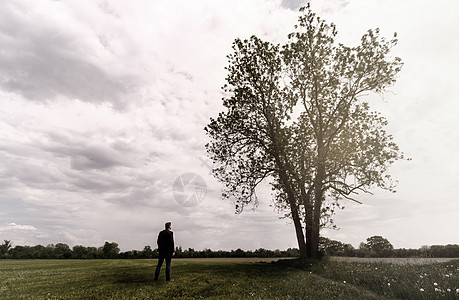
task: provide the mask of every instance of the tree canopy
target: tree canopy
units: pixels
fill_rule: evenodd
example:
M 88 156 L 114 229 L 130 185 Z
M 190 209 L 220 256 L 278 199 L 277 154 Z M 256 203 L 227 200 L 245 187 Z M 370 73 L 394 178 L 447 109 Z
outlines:
M 362 251 L 367 251 L 371 254 L 369 255 L 372 256 L 379 257 L 390 256 L 392 251 L 394 248 L 392 244 L 385 238 L 381 236 L 373 236 L 368 238 L 367 239 L 367 243 L 362 243 L 360 247 Z
M 362 36 L 359 46 L 349 47 L 337 42 L 337 31 L 334 24 L 328 24 L 314 13 L 309 6 L 303 8 L 294 32 L 288 35 L 288 42 L 282 45 L 264 41 L 255 36 L 244 40 L 236 39 L 233 44 L 233 52 L 228 57 L 228 73 L 224 90 L 227 96 L 223 99 L 224 110 L 216 119 L 212 118 L 205 129 L 211 140 L 206 146 L 210 157 L 217 166 L 213 171 L 214 176 L 224 184 L 223 197 L 235 199 L 238 214 L 248 203 L 257 204 L 256 186 L 266 180 L 272 185 L 274 202 L 278 209 L 293 220 L 300 251 L 303 257 L 318 257 L 319 229 L 328 225 L 333 226 L 333 215 L 343 199 L 357 201 L 354 196 L 360 192 L 368 192 L 375 186 L 392 191 L 394 184 L 387 172 L 390 164 L 402 157 L 398 147 L 384 129 L 388 121 L 378 113 L 371 111 L 370 106 L 363 96 L 369 93 L 383 93 L 386 88 L 394 83 L 396 74 L 401 70 L 401 58 L 389 56 L 390 49 L 397 43 L 396 35 L 389 41 L 380 36 L 380 29 L 370 30 Z

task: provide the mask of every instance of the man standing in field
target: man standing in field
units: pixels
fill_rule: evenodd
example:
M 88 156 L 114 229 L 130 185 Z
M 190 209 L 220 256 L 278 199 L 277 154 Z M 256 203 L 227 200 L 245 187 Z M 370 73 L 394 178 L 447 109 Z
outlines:
M 155 273 L 155 281 L 158 280 L 160 270 L 164 260 L 166 260 L 166 281 L 170 281 L 170 277 L 171 263 L 172 258 L 175 254 L 175 251 L 173 233 L 171 230 L 171 222 L 167 222 L 165 225 L 165 229 L 160 232 L 158 236 L 157 241 L 159 255 L 158 262 Z

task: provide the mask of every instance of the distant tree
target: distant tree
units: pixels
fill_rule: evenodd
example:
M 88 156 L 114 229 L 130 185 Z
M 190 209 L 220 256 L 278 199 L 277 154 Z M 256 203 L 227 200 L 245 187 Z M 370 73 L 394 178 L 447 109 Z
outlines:
M 381 236 L 373 236 L 369 238 L 367 238 L 367 242 L 364 244 L 363 248 L 367 251 L 367 255 L 371 256 L 380 257 L 384 257 L 391 256 L 392 252 L 394 248 L 392 244 L 385 238 Z
M 55 248 L 54 244 L 49 244 L 43 249 L 41 250 L 43 251 L 42 256 L 44 258 L 58 258 L 55 256 L 54 249 Z
M 103 258 L 103 253 L 102 249 L 103 248 L 99 249 L 95 247 L 87 247 L 87 256 L 85 257 L 94 259 L 99 258 Z
M 185 250 L 184 250 L 182 254 L 181 253 L 182 257 L 191 258 L 196 257 L 196 252 L 193 248 L 189 248 Z
M 320 237 L 319 244 L 319 248 L 325 255 L 332 256 L 354 256 L 354 248 L 352 245 L 343 243 L 339 241 L 329 239 L 329 238 L 324 237 Z
M 183 250 L 181 246 L 179 246 L 175 248 L 175 256 L 177 257 L 181 257 L 183 253 Z
M 231 251 L 231 255 L 234 257 L 246 257 L 247 255 L 247 253 L 241 249 L 239 247 L 238 249 Z
M 430 246 L 426 245 L 423 245 L 419 250 L 419 255 L 422 257 L 431 257 L 431 255 Z
M 262 258 L 272 256 L 269 250 L 263 248 L 259 248 L 254 251 L 254 256 L 256 257 L 260 257 Z
M 76 245 L 72 248 L 73 252 L 73 257 L 79 259 L 87 258 L 87 256 L 88 252 L 86 247 L 81 245 Z
M 50 258 L 51 254 L 50 256 L 47 252 L 47 248 L 45 246 L 41 245 L 37 245 L 32 247 L 31 248 L 32 254 L 32 258 L 35 259 L 41 259 Z
M 67 244 L 63 243 L 59 243 L 55 245 L 54 250 L 55 255 L 56 253 L 57 258 L 70 258 L 72 257 L 72 253 L 70 248 Z
M 120 250 L 117 243 L 113 242 L 110 243 L 106 241 L 103 247 L 102 246 L 102 250 L 104 258 L 117 258 L 120 251 Z
M 224 110 L 204 128 L 212 140 L 206 145 L 210 157 L 217 166 L 213 171 L 214 176 L 225 185 L 222 198 L 235 198 L 237 214 L 249 203 L 257 204 L 256 187 L 266 180 L 272 185 L 276 207 L 293 221 L 301 257 L 318 257 L 319 231 L 323 226 L 332 225 L 335 209 L 343 207 L 338 200 L 347 199 L 356 201 L 353 196 L 359 192 L 368 192 L 372 186 L 392 190 L 394 185 L 386 171 L 389 165 L 401 157 L 398 147 L 384 129 L 387 122 L 379 113 L 370 111 L 369 104 L 361 97 L 369 93 L 381 93 L 394 82 L 402 64 L 400 59 L 388 57 L 390 50 L 397 42 L 396 36 L 390 42 L 380 37 L 379 30 L 370 30 L 362 36 L 360 46 L 348 47 L 335 41 L 337 32 L 334 24 L 328 24 L 313 13 L 308 4 L 295 27 L 296 31 L 288 35 L 289 41 L 282 47 L 253 36 L 247 40 L 236 39 L 233 45 L 234 52 L 228 56 L 229 61 L 228 72 L 224 89 L 228 96 L 223 99 Z
M 453 244 L 449 244 L 447 245 L 432 245 L 430 248 L 430 252 L 432 257 L 453 258 L 459 257 L 459 245 Z
M 201 257 L 207 258 L 212 257 L 213 257 L 213 251 L 210 249 L 206 249 L 208 248 L 204 249 L 201 253 Z
M 151 250 L 151 246 L 147 245 L 148 246 L 145 246 L 142 252 L 143 257 L 146 258 L 154 258 L 154 253 L 152 249 Z
M 14 259 L 28 259 L 33 258 L 31 246 L 22 246 L 18 245 L 9 250 L 9 256 Z
M 403 258 L 410 257 L 425 257 L 420 250 L 421 249 L 408 249 L 402 248 L 400 249 L 394 249 L 392 252 L 392 256 L 395 257 Z
M 299 257 L 300 255 L 299 249 L 295 248 L 288 248 L 285 252 L 285 256 L 288 257 Z
M 9 249 L 13 246 L 12 245 L 10 240 L 4 240 L 3 244 L 0 245 L 0 258 L 5 258 L 8 253 Z

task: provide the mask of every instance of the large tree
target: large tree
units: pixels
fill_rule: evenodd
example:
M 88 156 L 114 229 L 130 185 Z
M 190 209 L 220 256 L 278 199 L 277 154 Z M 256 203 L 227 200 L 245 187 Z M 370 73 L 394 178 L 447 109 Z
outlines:
M 216 166 L 212 172 L 225 186 L 221 196 L 225 198 L 234 198 L 236 202 L 236 212 L 241 212 L 248 203 L 257 204 L 256 187 L 266 180 L 272 185 L 275 205 L 293 220 L 300 251 L 302 257 L 318 257 L 319 228 L 331 224 L 333 214 L 343 198 L 356 201 L 353 196 L 359 192 L 368 192 L 371 187 L 376 186 L 391 190 L 393 186 L 390 176 L 385 173 L 389 165 L 401 156 L 398 147 L 384 129 L 387 122 L 380 114 L 372 111 L 363 96 L 370 93 L 382 93 L 386 87 L 393 84 L 402 64 L 400 59 L 389 57 L 390 49 L 397 43 L 396 36 L 389 41 L 381 37 L 378 29 L 369 31 L 362 36 L 360 45 L 351 48 L 335 41 L 337 33 L 335 26 L 322 20 L 307 6 L 301 10 L 298 24 L 285 45 L 273 44 L 253 36 L 246 40 L 236 39 L 233 44 L 233 53 L 227 56 L 229 60 L 227 82 L 223 88 L 227 96 L 223 100 L 224 110 L 216 119 L 212 118 L 205 129 L 211 140 L 205 147 Z
M 391 255 L 393 253 L 391 253 L 394 249 L 393 245 L 387 239 L 382 237 L 383 236 L 374 236 L 367 238 L 367 242 L 366 244 L 362 243 L 360 249 L 366 252 L 366 255 L 380 257 L 386 257 Z

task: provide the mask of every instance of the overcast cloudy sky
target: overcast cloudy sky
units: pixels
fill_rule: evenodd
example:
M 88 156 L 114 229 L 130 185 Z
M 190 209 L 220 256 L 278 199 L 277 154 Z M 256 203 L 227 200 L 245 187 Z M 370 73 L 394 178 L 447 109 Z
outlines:
M 271 207 L 269 188 L 260 189 L 260 206 L 254 211 L 249 209 L 235 216 L 233 204 L 219 199 L 220 186 L 210 175 L 204 146 L 207 140 L 202 128 L 222 110 L 220 87 L 224 84 L 226 59 L 234 39 L 255 35 L 272 42 L 283 42 L 297 20 L 297 9 L 305 3 L 299 0 L 181 1 L 39 1 L 0 1 L 0 240 L 12 240 L 14 245 L 31 245 L 64 242 L 70 245 L 101 246 L 106 241 L 118 242 L 122 250 L 141 249 L 146 245 L 155 246 L 156 235 L 166 221 L 172 221 L 177 245 L 199 249 L 284 249 L 297 246 L 293 225 L 278 215 Z M 397 82 L 383 98 L 375 97 L 371 103 L 389 119 L 388 130 L 411 161 L 398 161 L 389 172 L 400 182 L 396 194 L 375 190 L 373 196 L 360 196 L 364 204 L 345 203 L 346 209 L 339 212 L 335 219 L 340 231 L 324 230 L 323 235 L 356 246 L 372 235 L 383 235 L 397 248 L 418 248 L 423 245 L 459 243 L 459 49 L 458 2 L 454 0 L 438 1 L 359 0 L 312 1 L 312 7 L 320 16 L 337 25 L 340 40 L 353 46 L 368 29 L 379 27 L 386 37 L 398 31 L 399 45 L 392 51 L 406 63 Z M 176 193 L 188 173 L 200 175 L 206 185 L 197 198 L 181 199 L 191 192 L 188 187 L 183 194 Z

